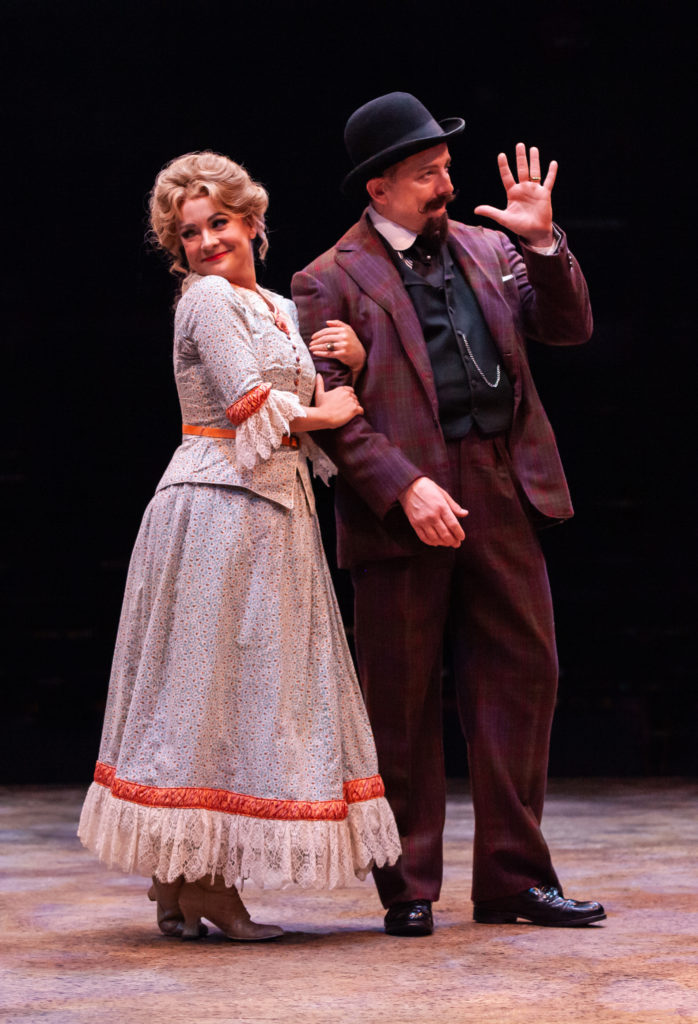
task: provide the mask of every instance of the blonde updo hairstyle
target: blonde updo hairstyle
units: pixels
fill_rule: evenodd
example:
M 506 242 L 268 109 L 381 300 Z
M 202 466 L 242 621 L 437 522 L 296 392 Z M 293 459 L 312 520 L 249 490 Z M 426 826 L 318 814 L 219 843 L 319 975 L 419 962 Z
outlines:
M 157 177 L 149 200 L 150 220 L 153 240 L 172 257 L 171 272 L 185 276 L 189 273 L 178 229 L 178 220 L 183 203 L 188 199 L 209 195 L 214 202 L 234 214 L 243 217 L 248 224 L 255 228 L 258 241 L 257 255 L 263 260 L 269 247 L 265 230 L 265 215 L 268 205 L 267 191 L 252 179 L 243 167 L 223 155 L 208 151 L 188 153 L 173 160 L 162 169 Z

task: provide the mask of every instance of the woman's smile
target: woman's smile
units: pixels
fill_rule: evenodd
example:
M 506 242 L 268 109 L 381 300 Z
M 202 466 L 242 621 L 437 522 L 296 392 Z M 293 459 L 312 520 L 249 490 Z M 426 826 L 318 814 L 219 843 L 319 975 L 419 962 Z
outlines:
M 207 194 L 183 201 L 180 213 L 179 234 L 190 270 L 203 275 L 214 274 L 224 277 L 233 284 L 254 289 L 256 283 L 252 243 L 257 231 L 246 219 L 220 207 Z

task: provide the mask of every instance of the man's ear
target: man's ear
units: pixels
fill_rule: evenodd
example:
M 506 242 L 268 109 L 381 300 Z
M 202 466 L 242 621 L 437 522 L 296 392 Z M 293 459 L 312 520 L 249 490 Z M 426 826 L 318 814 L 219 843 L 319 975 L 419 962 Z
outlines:
M 371 200 L 379 205 L 384 204 L 386 200 L 387 182 L 385 177 L 376 177 L 370 179 L 366 184 L 366 189 Z

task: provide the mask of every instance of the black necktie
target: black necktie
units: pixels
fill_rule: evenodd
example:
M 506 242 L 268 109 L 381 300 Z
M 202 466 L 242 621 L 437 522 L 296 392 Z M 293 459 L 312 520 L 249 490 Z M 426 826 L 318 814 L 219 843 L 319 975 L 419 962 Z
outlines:
M 399 258 L 405 262 L 407 266 L 414 270 L 422 276 L 426 276 L 434 265 L 435 261 L 434 254 L 425 247 L 417 238 L 413 244 L 407 249 L 403 251 L 398 251 Z

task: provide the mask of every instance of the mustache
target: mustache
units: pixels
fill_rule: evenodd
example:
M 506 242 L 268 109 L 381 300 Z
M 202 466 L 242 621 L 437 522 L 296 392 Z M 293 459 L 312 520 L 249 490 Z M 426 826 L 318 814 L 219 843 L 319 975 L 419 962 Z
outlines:
M 457 189 L 447 193 L 442 193 L 432 199 L 428 200 L 419 211 L 420 215 L 441 210 L 444 205 L 448 205 L 456 199 L 458 195 Z

